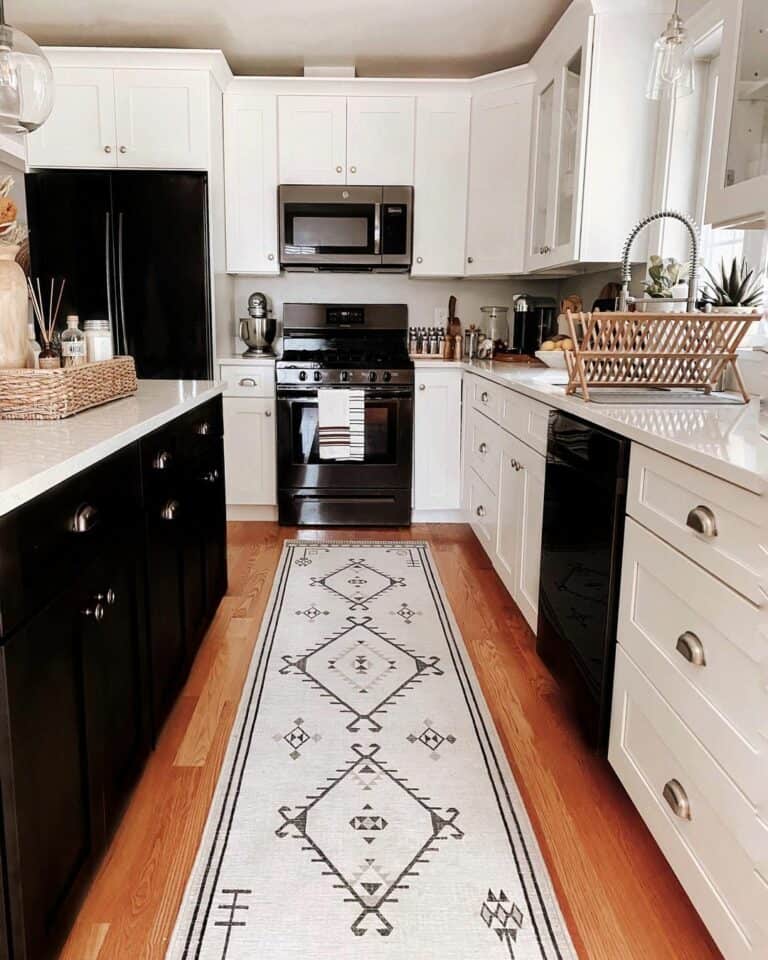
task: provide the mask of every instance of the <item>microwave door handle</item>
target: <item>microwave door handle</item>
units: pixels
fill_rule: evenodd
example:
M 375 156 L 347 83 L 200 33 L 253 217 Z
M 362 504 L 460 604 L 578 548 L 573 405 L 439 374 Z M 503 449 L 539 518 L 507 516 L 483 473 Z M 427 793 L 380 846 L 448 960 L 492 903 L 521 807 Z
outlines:
M 377 201 L 374 205 L 374 255 L 381 255 L 381 210 L 382 204 Z

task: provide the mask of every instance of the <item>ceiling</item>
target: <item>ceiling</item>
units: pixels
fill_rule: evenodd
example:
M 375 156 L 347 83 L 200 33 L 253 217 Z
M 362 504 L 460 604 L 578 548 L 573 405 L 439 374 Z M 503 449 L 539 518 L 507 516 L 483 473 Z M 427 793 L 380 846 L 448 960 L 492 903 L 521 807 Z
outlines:
M 235 74 L 300 75 L 305 64 L 355 64 L 359 76 L 469 77 L 526 62 L 567 6 L 570 0 L 319 0 L 135 0 L 123 4 L 112 0 L 5 0 L 6 20 L 42 44 L 211 48 L 222 49 Z

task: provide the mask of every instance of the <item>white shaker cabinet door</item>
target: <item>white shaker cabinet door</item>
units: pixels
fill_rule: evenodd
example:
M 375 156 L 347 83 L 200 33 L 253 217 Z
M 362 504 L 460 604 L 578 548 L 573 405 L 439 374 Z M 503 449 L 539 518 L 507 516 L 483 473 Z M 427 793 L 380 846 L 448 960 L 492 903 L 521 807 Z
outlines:
M 464 272 L 466 229 L 466 201 L 469 158 L 470 100 L 468 96 L 420 96 L 416 103 L 415 193 L 418 199 L 414 207 L 413 276 L 461 276 Z
M 115 69 L 115 107 L 118 149 L 118 166 L 130 168 L 205 169 L 209 166 L 209 74 L 205 71 L 150 69 Z
M 455 510 L 460 508 L 461 480 L 461 369 L 443 370 L 415 369 L 414 458 L 414 506 L 416 510 Z
M 532 84 L 521 84 L 507 89 L 483 92 L 472 99 L 466 266 L 466 275 L 499 275 L 524 273 L 524 243 L 530 159 L 528 146 L 531 133 L 532 99 Z
M 231 273 L 279 274 L 277 203 L 277 97 L 272 95 L 234 93 L 224 95 L 224 138 L 227 270 Z
M 28 160 L 31 167 L 111 168 L 116 166 L 117 153 L 114 104 L 114 75 L 111 69 L 57 67 L 54 71 L 55 83 L 55 101 L 52 113 L 46 122 L 28 137 Z
M 279 178 L 281 184 L 337 184 L 346 182 L 346 96 L 321 96 L 287 95 L 278 97 L 279 135 Z
M 233 505 L 276 505 L 276 456 L 274 399 L 237 398 L 225 397 L 223 401 L 226 503 Z
M 414 161 L 414 127 L 415 101 L 413 97 L 348 97 L 347 102 L 347 183 L 370 185 L 413 185 Z

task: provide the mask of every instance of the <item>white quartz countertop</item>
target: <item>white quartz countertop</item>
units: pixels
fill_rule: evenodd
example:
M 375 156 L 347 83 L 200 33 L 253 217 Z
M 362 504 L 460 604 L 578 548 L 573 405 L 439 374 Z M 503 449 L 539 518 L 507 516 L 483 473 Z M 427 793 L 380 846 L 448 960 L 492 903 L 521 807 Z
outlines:
M 100 406 L 63 420 L 49 421 L 0 421 L 0 517 L 79 472 L 222 392 L 224 385 L 211 381 L 139 380 L 136 395 Z
M 483 361 L 454 362 L 415 360 L 416 368 L 459 367 L 627 437 L 632 440 L 760 494 L 768 493 L 768 438 L 768 417 L 762 415 L 757 399 L 747 405 L 729 405 L 705 406 L 690 404 L 614 404 L 586 402 L 579 398 L 565 395 L 566 371 Z

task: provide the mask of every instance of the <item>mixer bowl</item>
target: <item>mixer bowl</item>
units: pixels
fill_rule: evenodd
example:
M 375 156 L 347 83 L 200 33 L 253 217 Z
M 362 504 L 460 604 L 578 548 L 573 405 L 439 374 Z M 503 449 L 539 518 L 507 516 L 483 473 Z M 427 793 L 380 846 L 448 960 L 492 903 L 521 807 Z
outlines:
M 242 356 L 257 356 L 271 353 L 271 346 L 276 334 L 276 319 L 272 317 L 249 317 L 240 319 L 239 335 L 249 348 Z

